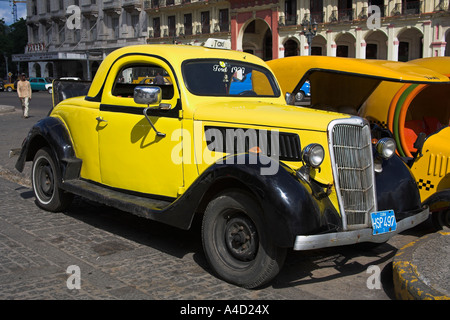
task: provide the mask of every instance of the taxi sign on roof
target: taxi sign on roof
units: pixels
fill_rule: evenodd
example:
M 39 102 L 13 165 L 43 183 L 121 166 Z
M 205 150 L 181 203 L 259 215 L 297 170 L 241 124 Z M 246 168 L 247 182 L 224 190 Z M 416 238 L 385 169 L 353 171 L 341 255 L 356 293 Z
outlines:
M 231 48 L 231 44 L 230 40 L 218 39 L 212 38 L 210 38 L 205 42 L 204 47 L 222 49 L 226 49 L 230 50 Z

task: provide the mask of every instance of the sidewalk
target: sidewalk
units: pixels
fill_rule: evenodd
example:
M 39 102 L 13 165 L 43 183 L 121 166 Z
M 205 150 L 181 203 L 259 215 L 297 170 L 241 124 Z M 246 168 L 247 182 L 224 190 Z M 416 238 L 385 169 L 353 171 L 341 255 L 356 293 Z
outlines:
M 427 235 L 405 246 L 399 250 L 393 260 L 393 269 L 394 287 L 397 299 L 410 300 L 450 300 L 450 232 L 442 231 Z
M 15 111 L 15 107 L 14 106 L 6 105 L 0 105 L 0 113 L 14 112 Z

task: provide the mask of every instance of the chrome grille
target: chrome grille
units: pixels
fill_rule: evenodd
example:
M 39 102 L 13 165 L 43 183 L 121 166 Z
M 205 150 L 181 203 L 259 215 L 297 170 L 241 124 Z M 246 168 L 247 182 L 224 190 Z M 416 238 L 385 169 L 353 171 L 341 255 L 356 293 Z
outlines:
M 370 130 L 369 126 L 359 119 L 349 119 L 346 124 L 344 120 L 338 121 L 330 127 L 331 135 L 330 148 L 332 151 L 333 172 L 343 220 L 344 229 L 355 229 L 365 227 L 369 225 L 369 213 L 376 211 L 376 204 L 374 178 L 373 161 Z

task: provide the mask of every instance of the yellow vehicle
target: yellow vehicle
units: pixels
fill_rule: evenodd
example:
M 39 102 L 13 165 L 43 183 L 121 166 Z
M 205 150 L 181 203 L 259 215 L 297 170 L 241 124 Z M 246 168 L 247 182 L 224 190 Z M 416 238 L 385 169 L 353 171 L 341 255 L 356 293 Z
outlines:
M 384 83 L 369 97 L 365 106 L 361 110 L 361 116 L 385 126 L 392 132 L 397 143 L 399 154 L 406 158 L 416 179 L 422 199 L 430 208 L 433 213 L 433 222 L 438 229 L 444 226 L 450 227 L 450 143 L 450 130 L 449 126 L 450 116 L 450 83 L 438 84 L 404 83 L 400 84 Z M 409 61 L 415 64 L 438 72 L 450 78 L 450 57 L 436 57 Z
M 300 84 L 310 77 L 312 94 L 311 107 L 352 114 L 357 114 L 370 122 L 390 131 L 396 142 L 398 153 L 410 167 L 415 178 L 424 204 L 429 205 L 433 215 L 433 221 L 438 228 L 450 225 L 450 144 L 450 130 L 448 126 L 450 117 L 450 99 L 449 95 L 450 57 L 420 59 L 406 63 L 388 61 L 325 57 L 293 57 L 268 62 L 280 81 L 282 89 L 295 94 Z M 405 69 L 410 76 L 402 76 L 399 72 L 405 72 Z
M 6 83 L 5 85 L 4 83 L 3 89 L 4 91 L 11 92 L 16 91 L 16 83 Z
M 395 142 L 389 137 L 373 142 L 368 122 L 359 117 L 295 107 L 287 105 L 274 75 L 261 59 L 245 52 L 180 45 L 145 45 L 126 47 L 116 50 L 104 59 L 90 87 L 77 92 L 76 84 L 54 83 L 54 107 L 48 117 L 41 120 L 32 128 L 23 145 L 15 168 L 21 172 L 26 161 L 32 161 L 32 183 L 37 204 L 48 211 L 59 211 L 68 207 L 74 194 L 144 217 L 189 230 L 198 215 L 202 224 L 202 242 L 206 258 L 215 274 L 226 281 L 248 288 L 259 287 L 277 275 L 283 263 L 287 249 L 303 250 L 364 242 L 384 243 L 396 233 L 410 228 L 427 219 L 430 210 L 421 203 L 418 189 L 408 167 L 395 154 Z M 156 69 L 170 78 L 169 83 L 158 85 L 127 82 L 122 75 L 145 74 Z

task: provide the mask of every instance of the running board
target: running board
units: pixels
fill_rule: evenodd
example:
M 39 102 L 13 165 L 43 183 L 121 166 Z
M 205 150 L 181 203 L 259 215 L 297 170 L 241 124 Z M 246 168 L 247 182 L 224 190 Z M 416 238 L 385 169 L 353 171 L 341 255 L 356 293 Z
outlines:
M 178 227 L 182 227 L 177 222 L 176 216 L 179 216 L 172 210 L 168 210 L 173 202 L 155 199 L 128 194 L 86 181 L 77 179 L 63 182 L 61 188 L 66 191 L 90 200 L 122 210 L 136 215 L 142 217 L 170 224 Z

